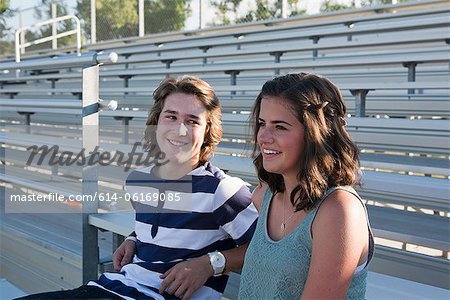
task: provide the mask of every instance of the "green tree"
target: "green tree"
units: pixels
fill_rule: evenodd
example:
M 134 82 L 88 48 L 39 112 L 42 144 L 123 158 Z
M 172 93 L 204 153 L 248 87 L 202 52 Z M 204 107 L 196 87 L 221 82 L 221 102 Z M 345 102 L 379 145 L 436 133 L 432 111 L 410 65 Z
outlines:
M 68 15 L 67 6 L 65 0 L 41 0 L 39 5 L 35 7 L 34 14 L 37 20 L 42 21 L 50 20 L 52 17 L 52 3 L 56 3 L 56 16 L 59 17 L 63 16 Z M 52 25 L 50 24 L 39 28 L 34 31 L 27 31 L 25 35 L 25 40 L 27 41 L 34 40 L 45 37 L 48 37 L 52 35 Z M 65 20 L 57 23 L 57 33 L 69 31 L 74 29 L 75 25 L 73 20 Z M 71 46 L 75 45 L 76 41 L 76 35 L 71 35 L 57 39 L 58 48 L 64 46 Z M 52 47 L 52 42 L 51 41 L 32 46 L 26 49 L 29 50 L 35 49 L 48 49 Z
M 13 37 L 9 34 L 11 29 L 7 25 L 6 19 L 14 15 L 15 11 L 11 10 L 9 6 L 9 0 L 0 0 L 0 55 L 10 54 L 14 52 L 14 44 L 12 40 Z
M 243 0 L 212 0 L 210 3 L 213 8 L 215 8 L 215 14 L 217 18 L 213 21 L 213 25 L 226 25 L 230 24 L 232 20 L 229 18 L 232 16 L 237 17 L 238 9 L 239 6 L 242 1 Z
M 138 35 L 138 0 L 96 0 L 96 36 L 98 41 L 134 36 Z M 170 1 L 158 0 L 144 0 L 144 21 L 146 34 L 180 30 L 184 28 L 184 23 L 190 12 L 190 8 L 188 0 L 174 0 Z M 84 21 L 83 27 L 85 31 L 85 35 L 90 38 L 91 30 L 91 25 L 90 0 L 77 0 L 77 16 Z
M 281 18 L 282 14 L 281 8 L 282 0 L 255 0 L 256 9 L 248 11 L 242 16 L 238 16 L 238 6 L 241 4 L 242 0 L 211 0 L 212 7 L 216 8 L 216 14 L 217 18 L 213 25 L 225 25 L 230 24 L 234 19 L 234 23 L 241 23 L 262 20 L 266 20 L 274 18 Z M 297 8 L 298 0 L 288 0 L 289 13 L 288 17 L 304 14 L 306 10 L 301 10 Z
M 0 0 L 0 15 L 2 15 L 9 7 L 9 0 Z
M 190 2 L 186 0 L 173 0 L 169 1 L 157 0 L 145 0 L 144 5 L 145 11 L 144 15 L 145 21 L 145 33 L 158 33 L 163 32 L 178 31 L 183 29 L 186 20 L 191 14 Z
M 321 8 L 321 12 L 328 12 L 341 10 L 346 9 L 352 9 L 356 7 L 356 5 L 355 0 L 352 1 L 346 4 L 343 4 L 339 3 L 335 0 L 327 0 L 322 4 Z M 393 0 L 364 0 L 360 3 L 362 7 L 366 7 L 380 5 L 385 5 L 392 4 Z M 397 3 L 412 1 L 413 0 L 397 0 Z
M 355 8 L 355 2 L 353 1 L 347 4 L 336 3 L 338 2 L 334 0 L 327 0 L 323 2 L 323 3 L 320 10 L 323 12 L 328 12 L 342 10 Z

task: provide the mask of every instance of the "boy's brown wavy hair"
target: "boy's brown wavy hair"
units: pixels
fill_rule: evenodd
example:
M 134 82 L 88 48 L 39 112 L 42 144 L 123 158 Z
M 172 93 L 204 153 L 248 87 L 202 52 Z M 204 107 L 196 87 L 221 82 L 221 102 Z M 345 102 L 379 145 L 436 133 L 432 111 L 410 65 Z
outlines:
M 200 151 L 199 166 L 210 160 L 216 147 L 220 141 L 222 136 L 222 116 L 220 103 L 212 87 L 206 82 L 194 76 L 186 76 L 188 75 L 177 78 L 170 77 L 161 82 L 157 89 L 153 92 L 154 104 L 149 113 L 146 123 L 147 127 L 144 135 L 143 146 L 145 150 L 151 150 L 156 152 L 160 151 L 158 146 L 156 145 L 155 128 L 158 123 L 159 117 L 164 107 L 165 100 L 170 94 L 177 93 L 182 93 L 195 96 L 205 107 L 208 112 L 204 142 Z

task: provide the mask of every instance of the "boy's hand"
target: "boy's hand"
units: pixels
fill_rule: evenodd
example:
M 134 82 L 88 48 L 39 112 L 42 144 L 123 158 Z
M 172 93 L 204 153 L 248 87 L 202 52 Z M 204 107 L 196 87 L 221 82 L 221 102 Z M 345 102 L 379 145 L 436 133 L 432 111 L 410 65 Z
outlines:
M 123 266 L 132 262 L 132 259 L 136 251 L 136 242 L 132 240 L 125 240 L 116 250 L 113 255 L 112 259 L 114 268 L 116 271 L 120 271 Z
M 209 277 L 213 276 L 214 272 L 208 256 L 205 255 L 200 257 L 181 262 L 165 272 L 164 274 L 160 276 L 163 280 L 160 287 L 159 291 L 161 294 L 165 291 L 176 296 L 185 300 L 189 299 L 199 288 L 205 284 Z

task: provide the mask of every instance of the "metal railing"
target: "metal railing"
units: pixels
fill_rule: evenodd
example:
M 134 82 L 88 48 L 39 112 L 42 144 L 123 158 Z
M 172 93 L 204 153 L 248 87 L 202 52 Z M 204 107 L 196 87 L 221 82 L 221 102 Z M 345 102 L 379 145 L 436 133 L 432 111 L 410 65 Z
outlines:
M 109 52 L 105 53 L 103 52 L 93 53 L 88 53 L 68 55 L 52 58 L 47 57 L 43 58 L 38 58 L 29 60 L 25 60 L 21 62 L 8 62 L 0 63 L 0 72 L 5 72 L 8 70 L 20 69 L 24 69 L 43 68 L 44 65 L 46 69 L 55 69 L 67 68 L 86 65 L 93 64 L 99 64 L 116 63 L 118 59 L 117 53 L 113 52 Z
M 40 68 L 67 67 L 82 67 L 82 101 L 77 104 L 72 101 L 65 103 L 59 101 L 59 107 L 72 108 L 76 108 L 81 109 L 81 121 L 82 129 L 81 133 L 82 149 L 94 154 L 99 145 L 99 111 L 105 109 L 114 110 L 118 107 L 116 101 L 107 102 L 99 98 L 99 66 L 105 64 L 112 64 L 116 62 L 118 57 L 115 52 L 109 52 L 107 53 L 88 53 L 77 56 L 67 56 L 54 59 L 50 58 L 42 59 L 32 59 L 24 62 L 6 63 L 0 64 L 0 69 L 20 69 L 42 67 Z M 82 219 L 82 282 L 86 282 L 97 278 L 98 272 L 99 255 L 98 242 L 98 235 L 97 228 L 89 224 L 88 218 L 90 214 L 98 212 L 98 201 L 83 202 L 82 210 L 83 214 Z M 98 190 L 98 176 L 96 168 L 91 166 L 83 166 L 82 173 L 82 195 L 94 195 Z M 49 107 L 53 103 L 44 101 L 38 101 L 35 103 L 26 103 L 26 106 Z M 0 181 L 9 181 L 13 182 L 15 178 L 9 179 L 5 170 L 0 176 Z M 7 100 L 1 102 L 2 108 L 6 105 L 15 103 Z M 39 183 L 36 184 L 28 180 L 29 184 L 34 185 L 39 191 Z M 30 124 L 29 117 L 32 111 L 28 111 L 27 124 Z M 58 186 L 52 186 L 52 189 L 58 189 Z M 26 107 L 24 107 L 25 114 L 27 114 Z M 56 18 L 51 21 L 55 22 Z
M 33 25 L 25 27 L 19 28 L 15 33 L 15 54 L 16 62 L 20 62 L 21 56 L 21 51 L 24 51 L 26 47 L 43 43 L 50 41 L 54 41 L 60 38 L 76 34 L 77 38 L 77 54 L 80 54 L 81 48 L 81 26 L 80 21 L 75 15 L 71 15 L 64 16 L 37 23 Z M 22 44 L 20 40 L 24 40 L 24 36 L 25 32 L 31 29 L 38 28 L 50 24 L 54 25 L 59 22 L 64 21 L 69 19 L 73 19 L 76 23 L 76 29 L 71 30 L 59 33 L 55 35 L 50 36 L 27 42 Z

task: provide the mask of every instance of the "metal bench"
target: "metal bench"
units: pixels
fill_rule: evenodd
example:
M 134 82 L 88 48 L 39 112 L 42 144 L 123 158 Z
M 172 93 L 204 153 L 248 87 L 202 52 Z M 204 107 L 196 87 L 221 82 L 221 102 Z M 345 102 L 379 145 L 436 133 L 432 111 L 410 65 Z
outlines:
M 396 48 L 401 47 L 404 56 L 415 50 L 422 54 L 422 58 L 434 57 L 434 61 L 439 61 L 439 52 L 424 54 L 428 49 L 437 49 L 435 42 L 441 41 L 445 53 L 445 41 L 449 38 L 447 29 L 449 7 L 433 8 L 426 12 L 406 12 L 404 17 L 399 13 L 388 16 L 375 16 L 374 20 L 355 20 L 351 22 L 346 21 L 342 24 L 359 24 L 355 26 L 337 26 L 335 21 L 332 25 L 321 26 L 317 24 L 313 27 L 303 24 L 279 26 L 269 29 L 251 29 L 247 32 L 240 33 L 238 40 L 235 33 L 222 33 L 218 35 L 194 36 L 150 45 L 146 44 L 139 46 L 131 44 L 123 47 L 125 69 L 114 67 L 108 72 L 104 72 L 104 76 L 117 76 L 122 77 L 126 88 L 130 78 L 145 75 L 156 75 L 157 69 L 162 69 L 167 74 L 218 72 L 224 71 L 230 75 L 232 81 L 236 81 L 236 75 L 244 71 L 259 70 L 271 60 L 263 59 L 259 65 L 255 62 L 244 64 L 245 69 L 240 65 L 245 57 L 258 55 L 262 57 L 275 56 L 268 69 L 278 72 L 282 69 L 303 68 L 344 67 L 339 61 L 340 53 L 336 54 L 337 50 L 342 51 L 346 59 L 352 59 L 352 65 L 364 64 L 371 65 L 381 64 L 377 61 L 364 59 L 364 55 L 375 56 L 367 50 L 371 46 L 395 46 L 388 51 L 392 54 L 396 52 Z M 5 84 L 12 82 L 23 82 L 29 80 L 49 79 L 54 87 L 56 80 L 78 77 L 77 72 L 41 74 L 34 71 L 35 75 L 15 76 L 0 76 L 0 80 Z M 408 80 L 414 81 L 416 64 L 429 61 L 412 56 L 400 62 L 409 69 Z M 189 61 L 193 59 L 202 59 L 201 63 L 187 65 L 188 70 L 181 65 L 174 67 L 170 65 L 177 61 Z M 361 41 L 348 39 L 342 42 L 336 42 L 333 37 L 367 35 Z M 293 57 L 287 56 L 281 62 L 281 57 L 284 53 L 295 52 L 303 53 L 312 50 L 313 56 L 298 55 Z M 143 69 L 134 68 L 133 63 L 150 63 L 161 62 L 167 66 L 149 65 Z M 283 41 L 283 45 L 272 45 L 269 52 L 266 46 L 268 41 Z M 15 64 L 6 62 L 0 66 L 6 70 Z M 211 63 L 205 63 L 209 58 L 221 58 Z M 431 46 L 419 50 L 419 45 L 424 43 Z M 322 57 L 317 55 L 319 50 L 324 50 L 326 54 Z M 375 50 L 378 56 L 385 56 L 384 51 Z M 347 55 L 351 49 L 355 53 L 353 58 Z M 249 45 L 248 49 L 241 49 L 241 45 Z M 397 63 L 388 58 L 385 63 Z M 237 50 L 229 49 L 239 45 Z M 444 60 L 449 58 L 441 54 Z M 318 43 L 319 38 L 325 42 Z M 188 49 L 197 50 L 191 53 Z M 334 50 L 327 54 L 326 50 Z M 295 63 L 298 59 L 301 64 Z
M 104 67 L 102 93 L 123 95 L 125 104 L 136 96 L 145 99 L 155 88 L 144 82 L 150 78 L 154 84 L 167 74 L 201 74 L 216 80 L 215 88 L 231 102 L 222 101 L 228 111 L 248 111 L 262 82 L 274 73 L 304 70 L 323 71 L 343 80 L 337 84 L 347 95 L 354 94 L 352 101 L 356 117 L 347 118 L 349 131 L 365 152 L 361 155 L 364 172 L 364 185 L 357 190 L 372 204 L 381 202 L 384 206 L 368 205 L 376 237 L 430 247 L 445 252 L 449 250 L 448 229 L 448 181 L 449 133 L 448 106 L 448 70 L 444 68 L 450 60 L 446 43 L 448 31 L 441 33 L 441 29 L 448 25 L 449 6 L 434 1 L 416 6 L 433 6 L 420 11 L 405 11 L 400 14 L 377 15 L 370 18 L 343 15 L 341 20 L 318 19 L 308 24 L 293 23 L 271 28 L 242 27 L 245 37 L 239 40 L 226 30 L 199 37 L 188 37 L 180 39 L 178 35 L 161 36 L 151 41 L 166 41 L 163 47 L 149 47 L 144 44 L 127 45 L 121 50 L 124 55 L 132 55 L 125 63 L 129 67 Z M 11 124 L 18 121 L 35 122 L 31 133 L 14 129 L 2 136 L 2 142 L 13 147 L 11 155 L 12 172 L 2 175 L 1 179 L 7 187 L 26 188 L 31 190 L 56 191 L 55 186 L 39 182 L 44 176 L 23 168 L 24 148 L 31 143 L 60 145 L 60 151 L 78 149 L 81 143 L 75 140 L 78 132 L 75 128 L 84 114 L 77 97 L 90 98 L 81 94 L 81 72 L 63 63 L 45 64 L 24 61 L 21 68 L 30 72 L 21 72 L 18 78 L 11 73 L 1 75 L 2 119 Z M 3 235 L 26 248 L 32 248 L 34 243 L 40 245 L 39 252 L 49 254 L 53 260 L 40 256 L 28 278 L 34 287 L 43 279 L 55 283 L 60 287 L 69 287 L 68 282 L 79 284 L 74 274 L 83 272 L 83 278 L 95 277 L 97 270 L 91 266 L 98 263 L 96 228 L 115 233 L 114 244 L 120 241 L 117 235 L 127 235 L 132 230 L 132 212 L 99 213 L 97 203 L 88 208 L 89 215 L 83 217 L 83 244 L 77 244 L 84 256 L 55 254 L 39 243 L 39 239 L 27 240 L 27 234 L 20 235 L 16 231 L 1 230 Z M 447 259 L 377 245 L 377 253 L 371 270 L 449 289 L 449 263 Z M 223 119 L 225 136 L 213 162 L 231 174 L 239 176 L 253 184 L 257 183 L 251 160 L 244 151 L 246 146 L 251 146 L 249 133 L 246 127 L 248 115 L 225 113 Z M 100 120 L 105 126 L 100 132 L 106 141 L 99 145 L 110 152 L 121 148 L 125 153 L 132 148 L 127 141 L 137 139 L 147 114 L 150 101 L 137 107 L 145 110 L 131 111 L 101 112 Z M 410 110 L 414 116 L 431 99 L 442 100 L 443 120 L 380 119 L 366 117 L 372 95 L 388 101 L 423 99 L 423 103 Z M 329 37 L 351 37 L 334 45 L 324 37 L 286 45 L 289 54 L 275 59 L 260 44 L 279 33 L 277 40 L 284 40 L 301 30 L 305 32 L 298 37 L 306 38 L 321 32 Z M 48 264 L 57 265 L 56 260 L 70 260 L 63 270 L 71 269 L 63 279 L 35 275 Z M 125 174 L 120 168 L 109 166 L 106 176 L 99 175 L 98 179 L 108 184 L 115 184 L 116 188 L 107 187 L 111 192 L 120 191 Z M 61 177 L 72 176 L 71 180 L 60 187 L 61 192 L 72 193 L 81 186 L 78 181 L 87 175 L 84 171 L 72 172 L 62 167 L 58 170 Z M 413 83 L 416 62 L 429 71 L 430 76 Z M 108 132 L 107 127 L 116 124 L 123 121 L 124 135 Z M 211 45 L 218 49 L 199 50 L 181 55 L 185 49 L 193 49 L 201 45 Z M 8 257 L 8 270 L 17 268 L 25 272 L 25 266 L 11 263 L 16 259 Z M 377 32 L 377 27 L 383 34 L 381 39 L 370 41 L 366 39 Z M 421 212 L 394 209 L 395 205 L 415 208 Z M 373 71 L 381 78 L 387 73 L 390 79 L 373 81 Z M 359 23 L 353 28 L 343 25 L 345 20 Z M 160 67 L 158 51 L 169 68 Z M 428 176 L 413 176 L 400 173 L 422 173 Z M 7 250 L 13 254 L 15 243 L 10 243 Z M 86 54 L 79 59 L 89 61 L 93 58 Z M 417 36 L 399 34 L 402 29 Z M 28 94 L 33 93 L 33 99 L 20 99 Z M 378 44 L 389 48 L 374 51 Z M 2 63 L 0 69 L 10 68 L 10 64 Z M 426 208 L 439 214 L 422 213 Z M 342 55 L 353 49 L 355 55 Z M 395 31 L 389 36 L 389 25 Z M 274 50 L 283 50 L 281 46 L 275 46 Z M 139 68 L 132 68 L 134 63 L 139 63 Z M 409 102 L 402 106 L 408 111 Z M 61 139 L 61 135 L 75 139 Z M 377 172 L 377 168 L 391 172 Z M 136 86 L 131 85 L 136 80 L 140 80 Z M 235 142 L 238 138 L 247 144 Z M 117 87 L 118 83 L 123 83 L 124 87 Z M 43 73 L 34 71 L 48 69 Z M 423 94 L 412 93 L 420 90 Z M 86 188 L 83 193 L 91 193 Z M 86 253 L 94 253 L 90 258 Z M 68 61 L 76 60 L 69 56 Z M 360 70 L 352 75 L 354 69 Z
M 267 48 L 260 46 L 276 42 L 284 44 L 273 44 L 270 48 L 270 52 L 278 61 L 282 55 L 290 52 L 305 51 L 312 53 L 314 58 L 319 56 L 319 51 L 330 50 L 347 49 L 377 45 L 390 46 L 411 43 L 425 43 L 441 41 L 446 37 L 442 33 L 436 32 L 436 28 L 448 26 L 448 18 L 445 14 L 446 10 L 444 9 L 429 17 L 424 17 L 417 20 L 416 16 L 402 19 L 399 15 L 395 20 L 385 21 L 370 24 L 370 20 L 358 22 L 356 26 L 352 28 L 345 26 L 339 27 L 317 26 L 313 28 L 299 28 L 291 26 L 280 26 L 270 30 L 272 34 L 263 35 L 261 31 L 249 33 L 231 33 L 227 36 L 223 37 L 208 36 L 208 38 L 202 37 L 194 37 L 180 41 L 163 41 L 159 44 L 129 45 L 119 50 L 119 53 L 127 58 L 122 60 L 122 64 L 129 64 L 147 62 L 153 62 L 172 63 L 180 60 L 199 59 L 204 63 L 212 58 L 223 58 L 227 57 L 264 54 L 269 55 Z M 383 34 L 406 30 L 411 32 L 401 36 L 383 38 Z M 374 33 L 379 35 L 376 40 L 364 40 L 364 36 Z M 342 37 L 344 42 L 327 42 L 327 39 Z M 427 33 L 426 27 L 431 27 L 435 29 Z M 347 41 L 348 36 L 352 36 L 352 41 Z M 358 41 L 359 36 L 363 36 L 362 41 Z
M 334 56 L 320 57 L 316 59 L 304 57 L 293 58 L 292 61 L 288 59 L 279 62 L 275 62 L 268 60 L 264 60 L 256 62 L 242 62 L 242 60 L 236 60 L 204 65 L 189 65 L 173 66 L 168 69 L 157 67 L 152 68 L 146 67 L 115 70 L 109 70 L 102 73 L 102 78 L 109 77 L 134 78 L 138 76 L 161 76 L 183 74 L 204 74 L 213 73 L 220 74 L 224 72 L 230 75 L 230 79 L 231 85 L 236 85 L 237 79 L 237 74 L 244 72 L 255 71 L 268 71 L 277 69 L 289 71 L 313 69 L 318 71 L 333 68 L 342 68 L 360 66 L 372 67 L 376 66 L 397 65 L 401 65 L 407 63 L 419 64 L 424 63 L 445 63 L 449 61 L 448 48 L 444 46 L 440 49 L 428 50 L 418 49 L 406 50 L 396 53 L 387 53 L 383 55 L 365 54 L 348 56 Z M 81 79 L 81 73 L 77 72 L 66 72 L 64 73 L 41 74 L 35 75 L 26 75 L 18 77 L 12 76 L 0 76 L 0 80 L 3 84 L 8 83 L 21 82 L 33 80 L 46 80 L 77 79 Z M 124 82 L 126 88 L 128 83 Z
M 411 173 L 419 173 L 433 175 L 450 176 L 448 160 L 441 156 L 450 156 L 449 147 L 448 120 L 422 120 L 362 118 L 352 117 L 347 120 L 349 132 L 362 150 L 362 166 L 371 169 L 380 169 Z M 242 114 L 233 114 L 225 113 L 223 117 L 224 131 L 224 139 L 240 139 L 246 143 L 225 142 L 219 147 L 218 151 L 230 155 L 247 155 L 252 139 L 248 125 L 248 115 Z M 147 112 L 143 111 L 117 111 L 113 112 L 105 112 L 101 114 L 105 124 L 117 124 L 111 128 L 122 129 L 119 122 L 112 120 L 134 119 L 133 124 L 140 124 L 123 130 L 121 135 L 106 132 L 101 130 L 102 138 L 111 143 L 124 143 L 123 136 L 134 141 L 141 139 Z M 1 110 L 17 111 L 33 114 L 33 118 L 37 117 L 41 112 L 48 110 L 45 106 L 36 107 L 30 106 L 28 102 L 21 103 L 29 106 L 20 108 L 21 100 L 17 99 L 9 102 L 16 102 L 16 106 L 2 106 Z M 77 120 L 76 116 L 81 114 L 80 110 L 65 108 L 58 109 L 53 110 L 55 114 L 69 114 L 73 123 L 67 122 L 66 125 L 71 124 L 76 125 Z M 44 127 L 34 134 L 58 135 L 63 134 L 70 136 L 69 130 L 63 128 L 57 129 L 48 129 Z M 22 138 L 22 140 L 33 140 L 32 136 Z M 45 113 L 41 121 L 49 119 Z M 75 137 L 80 131 L 73 130 Z M 414 154 L 422 157 L 412 157 L 410 153 Z M 133 130 L 131 136 L 127 131 Z M 15 139 L 19 138 L 21 134 L 17 134 Z M 57 144 L 57 138 L 52 144 Z M 423 156 L 424 154 L 433 156 L 429 157 Z M 8 104 L 8 100 L 2 103 Z
M 210 37 L 217 37 L 226 36 L 232 34 L 246 35 L 256 33 L 263 33 L 272 31 L 279 27 L 294 27 L 300 30 L 305 30 L 327 26 L 336 28 L 347 27 L 352 24 L 359 24 L 362 22 L 368 22 L 377 23 L 396 18 L 401 15 L 403 17 L 414 17 L 418 19 L 443 11 L 448 8 L 439 1 L 424 1 L 417 3 L 402 3 L 395 5 L 387 5 L 363 8 L 356 10 L 352 10 L 340 11 L 311 16 L 299 16 L 294 18 L 273 20 L 253 22 L 249 24 L 238 24 L 194 30 L 147 35 L 142 37 L 135 37 L 99 42 L 95 44 L 82 46 L 83 50 L 99 51 L 99 50 L 128 48 L 144 44 L 148 45 L 175 42 L 184 42 L 187 40 L 201 40 Z M 44 56 L 53 57 L 59 55 L 65 55 L 76 48 L 67 47 L 56 50 L 48 49 L 32 51 L 25 53 L 26 58 L 39 58 Z

